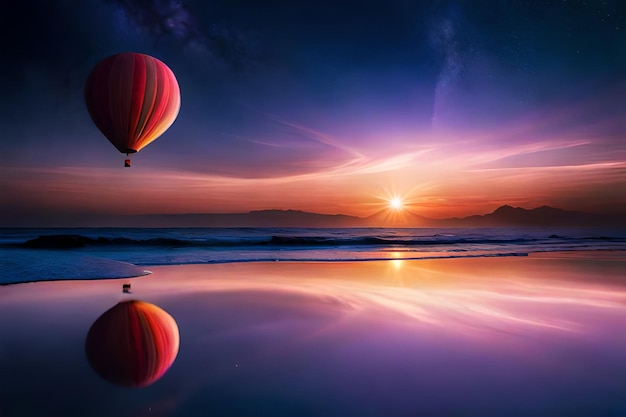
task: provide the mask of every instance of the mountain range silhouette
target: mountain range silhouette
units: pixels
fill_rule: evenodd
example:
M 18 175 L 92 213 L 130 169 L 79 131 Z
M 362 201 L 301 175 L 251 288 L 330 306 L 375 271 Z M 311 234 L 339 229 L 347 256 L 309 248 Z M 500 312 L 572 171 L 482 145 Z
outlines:
M 490 213 L 457 218 L 433 219 L 405 211 L 396 222 L 391 221 L 388 214 L 384 213 L 367 217 L 359 217 L 341 214 L 323 214 L 294 210 L 273 209 L 252 211 L 243 213 L 205 213 L 183 214 L 160 214 L 128 216 L 129 223 L 122 226 L 149 227 L 308 227 L 315 228 L 324 227 L 328 228 L 349 227 L 516 227 L 585 226 L 611 226 L 622 227 L 626 226 L 626 214 L 596 214 L 544 206 L 528 209 L 503 205 Z

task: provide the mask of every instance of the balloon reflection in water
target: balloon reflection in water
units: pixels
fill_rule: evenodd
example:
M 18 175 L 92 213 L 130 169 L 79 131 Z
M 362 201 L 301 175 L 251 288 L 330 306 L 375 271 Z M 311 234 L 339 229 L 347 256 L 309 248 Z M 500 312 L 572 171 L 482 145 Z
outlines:
M 162 377 L 175 360 L 179 347 L 179 330 L 174 318 L 156 305 L 137 300 L 127 300 L 119 303 L 100 316 L 92 325 L 87 335 L 85 346 L 88 361 L 92 368 L 104 379 L 114 384 L 129 387 L 142 387 L 150 385 Z

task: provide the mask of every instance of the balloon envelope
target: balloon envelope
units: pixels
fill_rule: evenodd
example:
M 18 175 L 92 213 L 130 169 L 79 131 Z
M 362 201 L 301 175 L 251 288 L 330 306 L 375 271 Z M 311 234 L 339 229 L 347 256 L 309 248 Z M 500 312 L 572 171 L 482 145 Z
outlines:
M 119 303 L 107 311 L 94 322 L 87 335 L 85 346 L 88 362 L 97 373 L 106 380 L 117 385 L 132 387 L 143 387 L 151 384 L 163 376 L 175 360 L 179 347 L 179 331 L 175 320 L 166 312 L 156 305 L 136 300 L 132 300 Z
M 123 153 L 135 153 L 156 139 L 168 129 L 177 117 L 180 107 L 180 90 L 173 72 L 161 61 L 148 55 L 136 53 L 120 53 L 107 58 L 96 65 L 87 78 L 85 85 L 85 103 L 94 123 L 116 148 Z

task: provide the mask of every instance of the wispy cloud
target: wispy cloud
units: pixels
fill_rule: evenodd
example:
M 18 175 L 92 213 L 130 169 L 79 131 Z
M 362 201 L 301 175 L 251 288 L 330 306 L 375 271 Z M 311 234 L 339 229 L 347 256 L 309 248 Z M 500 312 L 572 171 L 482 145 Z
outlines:
M 279 119 L 275 121 L 283 125 L 288 126 L 306 134 L 311 138 L 319 142 L 345 152 L 350 155 L 356 158 L 363 158 L 364 156 L 360 151 L 353 147 L 341 142 L 332 136 L 305 126 Z

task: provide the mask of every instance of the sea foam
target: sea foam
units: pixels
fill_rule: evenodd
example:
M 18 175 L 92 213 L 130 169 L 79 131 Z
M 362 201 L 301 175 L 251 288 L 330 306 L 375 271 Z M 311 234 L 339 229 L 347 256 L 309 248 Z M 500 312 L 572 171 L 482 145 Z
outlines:
M 141 267 L 125 262 L 86 255 L 71 251 L 14 249 L 0 252 L 0 285 L 26 282 L 74 279 L 103 279 L 126 278 L 146 275 L 150 272 Z

